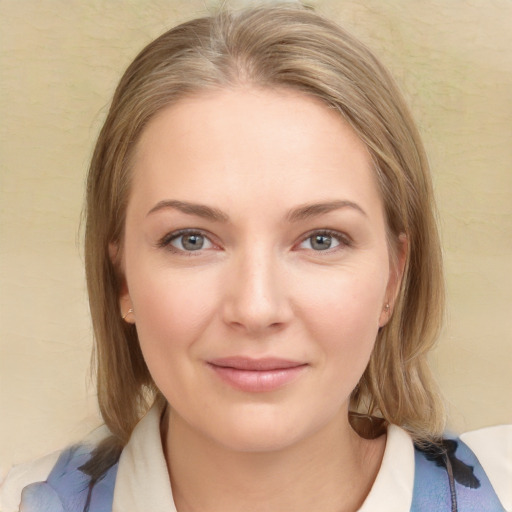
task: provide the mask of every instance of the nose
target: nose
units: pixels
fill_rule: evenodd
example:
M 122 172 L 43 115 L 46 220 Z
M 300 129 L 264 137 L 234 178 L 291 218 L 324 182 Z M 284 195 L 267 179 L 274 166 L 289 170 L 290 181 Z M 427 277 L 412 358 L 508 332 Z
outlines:
M 229 268 L 224 288 L 223 315 L 224 322 L 234 328 L 252 336 L 264 335 L 281 329 L 288 324 L 292 316 L 292 310 L 288 294 L 288 290 L 285 273 L 277 260 L 278 258 L 269 251 L 263 250 L 244 252 L 235 257 Z

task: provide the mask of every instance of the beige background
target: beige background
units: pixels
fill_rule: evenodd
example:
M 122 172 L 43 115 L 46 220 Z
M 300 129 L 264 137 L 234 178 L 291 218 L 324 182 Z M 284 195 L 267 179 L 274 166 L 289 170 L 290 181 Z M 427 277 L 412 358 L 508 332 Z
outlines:
M 139 49 L 166 28 L 201 13 L 217 2 L 202 0 L 74 0 L 0 0 L 0 355 L 0 473 L 14 463 L 45 454 L 75 440 L 98 424 L 94 393 L 88 371 L 91 336 L 82 267 L 81 239 L 78 233 L 85 172 L 95 138 L 118 77 Z M 373 47 L 394 72 L 411 103 L 431 157 L 442 222 L 449 302 L 446 327 L 433 361 L 448 402 L 451 428 L 463 430 L 512 421 L 512 257 L 512 2 L 506 0 L 319 0 L 310 2 L 339 21 Z

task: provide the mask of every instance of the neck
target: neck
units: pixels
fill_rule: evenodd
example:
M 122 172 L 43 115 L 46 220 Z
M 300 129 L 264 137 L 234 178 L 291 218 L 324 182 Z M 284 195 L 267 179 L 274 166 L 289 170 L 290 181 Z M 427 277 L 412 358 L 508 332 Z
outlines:
M 385 436 L 370 441 L 360 438 L 350 427 L 347 414 L 343 412 L 336 420 L 306 439 L 286 448 L 264 452 L 243 452 L 230 449 L 192 429 L 177 414 L 166 415 L 163 433 L 164 446 L 177 512 L 274 512 L 300 512 L 314 510 L 326 512 L 354 512 L 360 507 L 369 492 L 380 466 L 385 444 Z

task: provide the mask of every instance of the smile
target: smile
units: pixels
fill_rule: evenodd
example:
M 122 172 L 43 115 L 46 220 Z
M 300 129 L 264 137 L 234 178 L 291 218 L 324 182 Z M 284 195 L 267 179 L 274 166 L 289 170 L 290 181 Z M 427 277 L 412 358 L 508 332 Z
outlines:
M 246 392 L 258 393 L 276 390 L 296 380 L 305 370 L 308 365 L 304 363 L 276 358 L 254 359 L 239 357 L 231 357 L 208 361 L 208 365 L 220 379 L 237 389 Z

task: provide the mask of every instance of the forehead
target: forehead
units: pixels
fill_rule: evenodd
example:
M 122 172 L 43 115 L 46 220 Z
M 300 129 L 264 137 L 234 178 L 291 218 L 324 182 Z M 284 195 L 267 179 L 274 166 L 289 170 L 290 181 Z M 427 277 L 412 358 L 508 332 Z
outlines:
M 319 100 L 294 91 L 240 88 L 198 94 L 179 101 L 163 110 L 148 124 L 138 143 L 133 167 L 132 200 L 155 202 L 170 194 L 177 199 L 201 201 L 207 203 L 213 201 L 234 204 L 236 200 L 256 202 L 262 206 L 276 203 L 296 203 L 337 198 L 381 204 L 370 157 L 366 147 L 337 111 L 329 108 Z

